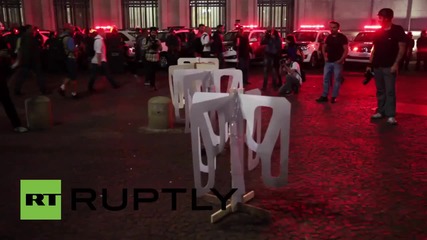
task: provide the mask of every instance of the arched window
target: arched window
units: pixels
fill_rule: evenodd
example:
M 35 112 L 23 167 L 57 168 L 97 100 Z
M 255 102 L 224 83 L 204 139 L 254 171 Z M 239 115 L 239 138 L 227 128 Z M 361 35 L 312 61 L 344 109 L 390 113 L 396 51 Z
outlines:
M 0 21 L 3 25 L 4 28 L 9 28 L 15 26 L 19 26 L 24 24 L 22 5 L 22 4 L 21 0 L 0 0 Z
M 210 27 L 215 27 L 220 24 L 226 26 L 226 0 L 190 0 L 190 23 L 191 27 L 198 27 L 199 24 L 203 24 Z
M 272 27 L 274 28 L 283 34 L 286 32 L 290 32 L 293 30 L 294 4 L 294 0 L 258 0 L 258 16 L 259 26 L 264 27 Z
M 123 20 L 123 28 L 141 28 L 158 27 L 158 7 L 159 5 L 158 0 L 122 0 Z
M 83 28 L 91 27 L 90 14 L 90 5 L 89 0 L 54 0 L 55 16 L 56 25 L 58 29 L 61 29 L 65 23 L 70 23 L 76 26 Z

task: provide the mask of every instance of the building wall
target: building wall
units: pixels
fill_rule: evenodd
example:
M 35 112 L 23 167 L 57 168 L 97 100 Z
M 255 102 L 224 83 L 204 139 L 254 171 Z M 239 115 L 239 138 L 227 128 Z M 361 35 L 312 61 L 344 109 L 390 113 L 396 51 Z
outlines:
M 360 29 L 365 25 L 375 23 L 377 12 L 384 7 L 389 7 L 395 10 L 395 22 L 402 25 L 407 30 L 417 31 L 427 27 L 427 0 L 360 0 L 356 1 L 352 0 L 296 0 L 294 21 L 296 27 L 302 24 L 325 24 L 332 19 L 339 21 L 341 23 L 343 31 L 356 31 Z M 45 29 L 56 29 L 55 22 L 53 4 L 53 0 L 23 0 L 24 16 L 25 23 L 33 24 Z M 190 19 L 189 10 L 189 0 L 159 0 L 159 27 L 162 28 L 173 25 L 189 26 Z M 122 27 L 122 8 L 120 0 L 91 0 L 91 16 L 93 25 L 115 25 L 120 28 Z M 257 23 L 257 0 L 229 0 L 227 4 L 227 20 L 226 25 L 231 28 L 237 18 L 244 24 L 253 24 Z

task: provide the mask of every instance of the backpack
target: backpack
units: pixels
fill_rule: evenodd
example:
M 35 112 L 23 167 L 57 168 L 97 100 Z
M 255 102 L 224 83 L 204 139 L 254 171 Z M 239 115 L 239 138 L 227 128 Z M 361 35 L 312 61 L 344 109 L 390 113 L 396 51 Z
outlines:
M 86 49 L 88 57 L 93 58 L 95 55 L 94 45 L 95 39 L 92 37 L 88 37 L 86 40 Z
M 204 53 L 203 52 L 204 47 L 201 42 L 201 37 L 197 37 L 193 42 L 193 47 L 195 52 L 200 54 Z
M 50 49 L 55 57 L 55 59 L 59 61 L 63 61 L 65 60 L 67 56 L 64 45 L 63 41 L 65 38 L 70 36 L 66 35 L 53 40 L 52 45 L 51 43 Z
M 305 82 L 306 80 L 306 75 L 305 71 L 302 70 L 300 65 L 300 73 L 297 72 L 297 73 L 301 78 L 302 82 Z M 294 62 L 291 63 L 291 64 L 292 65 Z M 298 61 L 297 63 L 299 64 Z

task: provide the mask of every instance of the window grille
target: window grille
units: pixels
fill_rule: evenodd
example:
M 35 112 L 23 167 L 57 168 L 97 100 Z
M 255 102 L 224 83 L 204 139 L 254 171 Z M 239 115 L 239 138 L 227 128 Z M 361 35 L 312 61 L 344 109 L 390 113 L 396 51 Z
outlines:
M 89 0 L 54 0 L 55 18 L 56 25 L 58 29 L 61 29 L 65 23 L 70 23 L 81 28 L 88 28 L 92 27 L 90 19 L 90 5 Z
M 122 0 L 123 22 L 123 28 L 141 28 L 158 27 L 158 7 L 159 5 L 158 0 Z
M 282 35 L 287 32 L 293 32 L 294 4 L 294 0 L 258 0 L 258 21 L 260 27 L 269 27 L 274 28 L 279 31 Z
M 215 28 L 218 24 L 226 25 L 226 0 L 190 0 L 190 27 L 198 27 L 199 24 L 203 24 L 212 28 Z
M 23 13 L 22 4 L 21 0 L 0 0 L 0 21 L 3 25 L 4 28 L 16 27 L 20 26 L 24 24 Z

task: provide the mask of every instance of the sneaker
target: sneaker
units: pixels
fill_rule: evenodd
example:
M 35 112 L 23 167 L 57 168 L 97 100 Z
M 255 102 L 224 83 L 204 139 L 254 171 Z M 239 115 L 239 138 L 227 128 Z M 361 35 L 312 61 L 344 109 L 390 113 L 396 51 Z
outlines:
M 28 129 L 24 127 L 21 126 L 19 127 L 14 128 L 14 131 L 19 133 L 23 133 L 28 132 Z
M 337 101 L 336 102 L 336 97 L 332 97 L 331 99 L 331 103 L 336 103 Z
M 396 119 L 394 117 L 390 117 L 387 119 L 387 123 L 391 125 L 396 125 L 397 123 Z
M 328 98 L 326 97 L 323 96 L 319 97 L 317 100 L 316 98 L 316 102 L 327 102 L 328 100 Z
M 379 119 L 383 118 L 383 115 L 380 113 L 375 113 L 375 114 L 371 116 L 371 119 Z
M 146 86 L 150 86 L 150 82 L 145 82 L 144 85 Z

